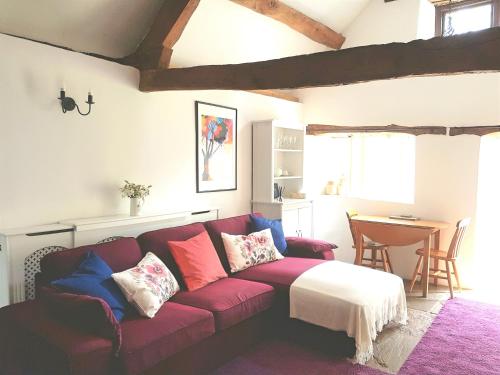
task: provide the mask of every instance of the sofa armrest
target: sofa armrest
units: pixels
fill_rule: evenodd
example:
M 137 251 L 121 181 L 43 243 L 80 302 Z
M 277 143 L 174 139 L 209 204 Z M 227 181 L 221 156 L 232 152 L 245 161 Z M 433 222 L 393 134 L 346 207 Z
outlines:
M 286 237 L 287 245 L 287 256 L 293 257 L 308 258 L 312 258 L 330 260 L 334 260 L 334 251 L 332 251 L 338 247 L 333 244 L 326 241 L 307 238 L 297 237 Z
M 13 374 L 68 374 L 72 375 L 105 374 L 111 373 L 114 362 L 114 354 L 111 340 L 99 337 L 88 333 L 83 329 L 74 328 L 53 318 L 40 300 L 32 300 L 0 308 L 0 371 L 8 369 L 6 373 Z

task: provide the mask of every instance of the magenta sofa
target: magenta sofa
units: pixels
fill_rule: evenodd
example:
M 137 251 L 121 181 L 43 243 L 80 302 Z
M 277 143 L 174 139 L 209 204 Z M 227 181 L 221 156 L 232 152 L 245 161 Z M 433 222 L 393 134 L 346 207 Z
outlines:
M 291 283 L 306 270 L 326 260 L 333 259 L 335 246 L 322 241 L 288 237 L 288 255 L 282 260 L 256 266 L 231 276 L 220 233 L 247 234 L 252 231 L 249 214 L 236 217 L 147 232 L 136 238 L 124 238 L 109 243 L 85 246 L 48 255 L 41 260 L 41 272 L 37 277 L 37 290 L 55 279 L 71 273 L 77 266 L 86 252 L 91 249 L 108 263 L 115 273 L 135 266 L 149 250 L 159 256 L 174 274 L 181 285 L 181 291 L 165 304 L 153 319 L 146 319 L 131 311 L 120 324 L 122 345 L 118 352 L 114 352 L 112 340 L 93 333 L 88 327 L 69 325 L 57 318 L 39 298 L 0 309 L 0 373 L 17 374 L 128 374 L 201 374 L 223 363 L 271 332 L 279 323 L 288 319 L 288 293 Z M 182 284 L 182 278 L 166 243 L 170 240 L 185 240 L 205 230 L 208 232 L 224 267 L 230 276 L 192 292 L 186 291 Z

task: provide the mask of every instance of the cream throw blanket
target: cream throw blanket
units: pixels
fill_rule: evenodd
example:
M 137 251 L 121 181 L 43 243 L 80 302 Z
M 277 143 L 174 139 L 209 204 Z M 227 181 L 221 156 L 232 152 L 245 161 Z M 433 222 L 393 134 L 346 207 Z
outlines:
M 348 336 L 355 338 L 356 348 L 356 362 L 364 364 L 373 356 L 373 342 L 376 338 L 378 332 L 382 331 L 384 325 L 391 321 L 401 324 L 407 324 L 407 308 L 403 280 L 398 276 L 384 272 L 337 261 L 329 261 L 320 264 L 305 272 L 295 280 L 290 289 L 290 317 L 297 319 L 333 330 L 347 332 Z

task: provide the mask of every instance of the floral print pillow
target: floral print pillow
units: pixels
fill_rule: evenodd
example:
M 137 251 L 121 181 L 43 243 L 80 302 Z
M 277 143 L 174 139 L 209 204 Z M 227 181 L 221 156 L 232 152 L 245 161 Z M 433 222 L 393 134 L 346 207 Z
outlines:
M 252 233 L 248 235 L 232 235 L 225 233 L 221 233 L 225 249 L 232 273 L 237 272 L 256 265 L 282 259 L 284 259 L 275 246 L 270 229 L 266 229 L 259 232 Z
M 144 258 L 134 267 L 119 273 L 111 274 L 114 280 L 120 288 L 129 302 L 134 305 L 142 316 L 153 318 L 162 305 L 176 293 L 178 292 L 180 288 L 174 276 L 166 266 L 155 254 L 148 252 Z

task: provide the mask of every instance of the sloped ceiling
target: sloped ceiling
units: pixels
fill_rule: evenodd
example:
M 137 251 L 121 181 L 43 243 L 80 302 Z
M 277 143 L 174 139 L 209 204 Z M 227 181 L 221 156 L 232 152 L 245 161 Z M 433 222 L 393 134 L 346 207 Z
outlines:
M 45 42 L 84 52 L 90 52 L 112 57 L 122 57 L 132 53 L 145 35 L 164 0 L 80 0 L 76 1 L 58 0 L 0 0 L 0 32 Z M 370 0 L 282 0 L 286 4 L 291 6 L 337 31 L 342 33 Z M 216 19 L 207 20 L 206 27 L 215 22 L 223 22 L 225 10 L 235 6 L 227 0 L 201 0 L 201 7 L 213 6 L 219 9 Z M 224 34 L 217 36 L 213 43 L 220 43 L 227 34 L 226 29 Z M 252 25 L 245 25 L 250 35 L 246 38 L 251 38 Z M 266 22 L 274 25 L 275 21 L 266 18 Z M 195 64 L 195 61 L 182 61 L 187 64 Z M 246 48 L 242 42 L 241 49 Z M 203 33 L 203 29 L 196 31 Z M 289 33 L 296 33 L 292 29 Z M 239 53 L 233 50 L 233 54 Z
M 0 32 L 54 44 L 83 52 L 91 52 L 111 57 L 122 57 L 134 51 L 148 30 L 164 0 L 14 0 L 0 0 Z

